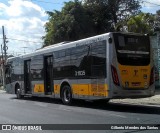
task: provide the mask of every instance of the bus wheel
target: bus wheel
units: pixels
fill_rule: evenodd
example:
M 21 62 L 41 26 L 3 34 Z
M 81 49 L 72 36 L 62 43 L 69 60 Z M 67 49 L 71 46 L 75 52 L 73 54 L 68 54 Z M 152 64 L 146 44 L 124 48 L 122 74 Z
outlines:
M 17 99 L 20 99 L 24 97 L 25 96 L 21 95 L 21 91 L 19 87 L 18 86 L 16 93 Z
M 65 105 L 71 105 L 72 101 L 72 94 L 71 89 L 68 85 L 64 85 L 66 86 L 63 86 L 61 95 L 62 101 Z

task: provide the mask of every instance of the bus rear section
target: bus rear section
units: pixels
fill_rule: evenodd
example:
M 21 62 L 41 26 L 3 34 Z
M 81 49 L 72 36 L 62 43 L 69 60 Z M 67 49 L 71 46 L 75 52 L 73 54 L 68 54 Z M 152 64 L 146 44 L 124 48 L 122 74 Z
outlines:
M 113 54 L 115 58 L 112 59 L 111 67 L 112 79 L 112 87 L 113 89 L 112 94 L 112 98 L 135 98 L 148 97 L 153 96 L 155 91 L 154 76 L 154 70 L 151 51 L 149 37 L 144 35 L 133 34 L 129 34 L 113 33 L 114 43 Z

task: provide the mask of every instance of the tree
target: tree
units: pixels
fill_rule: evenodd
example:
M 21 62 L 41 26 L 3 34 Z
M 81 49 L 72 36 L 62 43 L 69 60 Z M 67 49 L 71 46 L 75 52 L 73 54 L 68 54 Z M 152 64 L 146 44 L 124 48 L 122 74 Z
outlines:
M 115 24 L 122 20 L 126 19 L 133 15 L 137 15 L 140 11 L 140 7 L 141 8 L 139 0 L 83 0 L 86 5 L 88 5 L 91 9 L 91 6 L 98 7 L 101 12 L 98 12 L 99 13 L 105 14 L 110 16 L 111 17 L 111 21 Z M 97 13 L 97 12 L 93 11 L 95 12 L 92 13 Z M 102 9 L 101 11 L 100 9 L 101 7 Z
M 131 32 L 141 33 L 145 33 L 145 34 L 147 33 L 152 34 L 154 29 L 153 28 L 154 20 L 154 16 L 152 14 L 148 13 L 141 13 L 141 14 L 131 17 L 127 23 L 128 27 L 128 31 Z
M 87 12 L 91 17 L 92 20 L 94 24 L 94 30 L 95 34 L 100 34 L 111 31 L 112 30 L 111 27 L 112 29 L 111 25 L 112 27 L 111 19 L 111 15 L 108 8 L 109 8 L 108 3 L 106 0 L 84 0 L 83 2 L 83 6 L 84 6 Z
M 156 13 L 155 18 L 154 30 L 156 31 L 160 31 L 160 11 L 159 9 Z
M 48 12 L 47 13 L 49 16 L 49 21 L 45 24 L 46 35 L 43 37 L 45 45 L 44 46 L 64 41 L 71 41 L 80 39 L 95 35 L 104 33 L 112 31 L 114 31 L 115 25 L 122 20 L 123 20 L 129 17 L 129 16 L 137 14 L 139 12 L 140 6 L 138 0 L 86 0 L 82 0 L 81 2 L 77 0 L 67 2 L 62 9 L 62 11 L 58 11 Z
M 123 20 L 117 23 L 116 26 L 116 30 L 119 31 L 124 31 L 124 26 L 127 30 L 126 31 L 139 33 L 148 34 L 152 35 L 155 31 L 160 31 L 160 9 L 156 14 L 146 13 L 142 13 L 142 12 L 137 15 L 132 16 L 127 20 Z
M 49 45 L 60 42 L 65 41 L 71 41 L 76 40 L 90 36 L 90 35 L 94 34 L 93 29 L 93 24 L 89 15 L 87 15 L 86 11 L 82 5 L 78 0 L 76 0 L 73 2 L 71 1 L 67 3 L 66 2 L 64 7 L 63 7 L 61 12 L 57 11 L 51 12 L 47 12 L 47 13 L 49 16 L 49 21 L 46 23 L 45 28 L 47 34 L 43 37 L 44 39 L 45 45 L 43 46 Z

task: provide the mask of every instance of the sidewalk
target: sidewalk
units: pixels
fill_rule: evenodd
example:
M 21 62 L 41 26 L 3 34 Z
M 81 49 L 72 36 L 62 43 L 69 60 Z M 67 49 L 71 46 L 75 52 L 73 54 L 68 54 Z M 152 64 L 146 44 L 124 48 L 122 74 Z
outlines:
M 144 98 L 132 99 L 114 99 L 110 100 L 110 102 L 117 103 L 131 104 L 140 105 L 160 105 L 160 94 L 158 95 L 156 95 L 148 98 Z
M 159 105 L 160 107 L 160 87 L 159 87 L 156 89 L 157 91 L 154 96 L 146 98 L 142 98 L 132 99 L 129 98 L 125 99 L 114 99 L 110 100 L 110 102 L 117 103 L 131 104 L 140 105 L 157 105 L 155 106 Z
M 2 85 L 0 88 L 0 93 L 6 93 L 6 92 L 3 87 Z
M 0 88 L 0 93 L 6 93 L 6 91 L 5 90 L 1 90 Z

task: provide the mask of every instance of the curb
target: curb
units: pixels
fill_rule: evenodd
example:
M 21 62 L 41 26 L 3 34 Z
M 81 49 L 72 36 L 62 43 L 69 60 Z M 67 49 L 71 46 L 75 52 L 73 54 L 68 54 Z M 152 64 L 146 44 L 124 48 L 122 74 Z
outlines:
M 111 104 L 115 105 L 113 104 L 117 105 L 131 107 L 144 108 L 152 109 L 157 110 L 155 109 L 159 110 L 160 109 L 160 105 L 152 104 L 144 104 L 130 103 L 125 102 L 121 103 L 115 102 L 110 102 L 110 104 Z
M 113 101 L 109 103 L 117 104 L 128 105 L 139 106 L 143 107 L 141 106 L 148 107 L 156 107 L 160 108 L 160 104 L 152 103 L 137 103 L 123 102 L 117 102 Z
M 153 107 L 157 106 L 155 107 L 160 107 L 160 95 L 158 94 L 159 95 L 155 95 L 151 97 L 145 98 L 131 99 L 113 99 L 110 101 L 111 103 L 122 104 L 136 105 L 143 106 L 153 106 L 151 107 L 155 106 Z
M 0 88 L 0 93 L 6 93 L 6 91 L 5 90 L 1 90 Z

